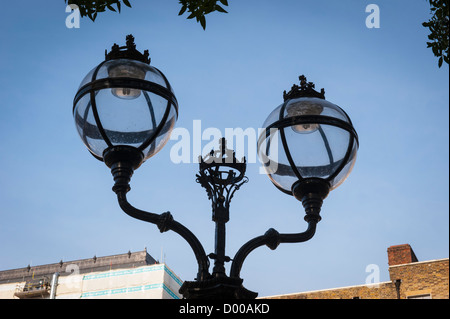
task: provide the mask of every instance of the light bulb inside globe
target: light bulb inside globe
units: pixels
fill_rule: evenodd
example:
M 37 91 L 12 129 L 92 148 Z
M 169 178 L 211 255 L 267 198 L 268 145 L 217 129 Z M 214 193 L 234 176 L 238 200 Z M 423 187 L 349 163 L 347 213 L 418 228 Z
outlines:
M 141 94 L 141 90 L 137 89 L 123 88 L 113 88 L 112 90 L 112 94 L 116 97 L 126 100 L 132 100 L 138 98 Z
M 308 101 L 303 100 L 301 101 L 295 102 L 286 106 L 287 117 L 293 117 L 307 115 L 320 115 L 323 110 L 323 106 L 319 104 Z M 291 126 L 292 130 L 297 133 L 303 134 L 307 134 L 315 132 L 319 128 L 319 124 L 313 123 L 304 123 L 302 124 L 298 124 Z
M 144 80 L 146 72 L 140 68 L 135 65 L 125 64 L 118 64 L 120 65 L 115 65 L 111 67 L 108 71 L 110 78 L 117 78 L 124 77 Z M 138 98 L 141 94 L 141 90 L 132 88 L 122 87 L 117 88 L 112 88 L 111 91 L 114 96 L 123 99 L 128 100 L 132 100 Z

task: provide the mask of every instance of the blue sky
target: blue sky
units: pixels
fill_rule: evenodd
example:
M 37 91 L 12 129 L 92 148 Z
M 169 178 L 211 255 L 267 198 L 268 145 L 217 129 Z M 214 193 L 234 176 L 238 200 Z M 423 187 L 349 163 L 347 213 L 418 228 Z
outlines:
M 64 0 L 58 0 L 41 7 L 34 1 L 9 2 L 0 13 L 0 90 L 2 96 L 0 122 L 0 216 L 0 270 L 115 254 L 146 249 L 157 259 L 162 259 L 184 280 L 192 280 L 196 274 L 196 261 L 188 245 L 174 233 L 160 234 L 156 227 L 130 218 L 121 211 L 111 190 L 113 181 L 108 168 L 89 154 L 79 138 L 72 117 L 72 101 L 79 84 L 85 75 L 104 58 L 104 51 L 116 43 L 123 45 L 127 34 L 133 33 L 139 50 L 149 49 L 153 65 L 163 71 L 173 86 L 179 103 L 180 115 L 176 125 L 192 132 L 193 120 L 201 120 L 202 128 L 259 128 L 273 109 L 282 103 L 282 93 L 298 81 L 298 76 L 304 74 L 320 88 L 325 88 L 327 100 L 340 106 L 349 114 L 359 135 L 360 145 L 356 164 L 350 177 L 325 200 L 316 236 L 304 244 L 284 244 L 274 251 L 262 246 L 248 257 L 241 272 L 246 288 L 259 292 L 263 296 L 363 284 L 367 276 L 366 267 L 372 264 L 379 265 L 381 282 L 389 279 L 386 249 L 392 245 L 409 243 L 420 260 L 447 258 L 449 249 L 449 116 L 448 65 L 438 68 L 436 59 L 426 45 L 428 30 L 420 25 L 429 18 L 428 1 L 385 0 L 359 1 L 353 0 L 283 1 L 229 1 L 228 13 L 208 15 L 206 32 L 196 22 L 177 15 L 180 8 L 178 1 L 131 1 L 132 9 L 124 7 L 121 14 L 109 13 L 100 14 L 95 23 L 83 18 L 78 29 L 67 29 Z M 169 141 L 164 149 L 135 172 L 128 199 L 137 207 L 157 213 L 168 211 L 197 235 L 208 254 L 214 250 L 214 228 L 206 193 L 195 181 L 197 164 L 173 164 L 170 159 L 170 149 L 177 141 Z M 259 174 L 259 163 L 249 163 L 247 170 L 249 181 L 235 195 L 231 204 L 231 219 L 227 226 L 227 253 L 232 257 L 242 244 L 272 227 L 283 233 L 303 231 L 306 227 L 300 202 L 278 191 L 264 175 Z M 366 6 L 373 3 L 380 7 L 380 29 L 366 28 Z

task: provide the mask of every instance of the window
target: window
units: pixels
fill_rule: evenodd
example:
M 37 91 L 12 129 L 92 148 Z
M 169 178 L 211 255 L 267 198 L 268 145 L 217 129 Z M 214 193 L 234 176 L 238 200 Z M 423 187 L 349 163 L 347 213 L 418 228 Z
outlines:
M 407 299 L 432 299 L 431 296 L 431 294 L 421 294 L 419 295 L 415 295 L 407 296 Z

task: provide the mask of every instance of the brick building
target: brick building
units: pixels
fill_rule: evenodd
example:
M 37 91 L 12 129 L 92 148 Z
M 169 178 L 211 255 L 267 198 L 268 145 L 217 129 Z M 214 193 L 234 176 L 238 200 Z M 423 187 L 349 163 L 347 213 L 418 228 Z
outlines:
M 266 297 L 266 299 L 449 299 L 449 258 L 436 260 L 424 261 L 418 261 L 416 255 L 409 244 L 390 246 L 387 251 L 389 268 L 390 281 L 367 285 L 368 284 L 354 286 L 290 294 Z

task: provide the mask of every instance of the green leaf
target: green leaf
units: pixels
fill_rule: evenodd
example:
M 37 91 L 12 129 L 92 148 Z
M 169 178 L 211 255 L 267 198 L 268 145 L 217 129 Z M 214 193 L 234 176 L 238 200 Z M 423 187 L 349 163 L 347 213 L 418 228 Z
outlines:
M 215 7 L 217 11 L 224 13 L 229 13 L 221 7 L 222 6 L 216 5 L 216 7 Z
M 204 30 L 206 29 L 206 21 L 205 16 L 200 16 L 199 19 L 200 23 Z
M 123 0 L 123 2 L 126 6 L 131 8 L 131 5 L 128 0 Z
M 178 14 L 179 16 L 184 14 L 187 8 L 187 6 L 183 6 Z
M 442 55 L 439 59 L 438 64 L 438 65 L 440 69 L 443 63 L 443 59 Z
M 91 12 L 87 12 L 87 16 L 93 21 L 95 21 L 95 19 L 92 15 Z
M 116 10 L 109 4 L 106 5 L 109 10 L 116 12 Z

